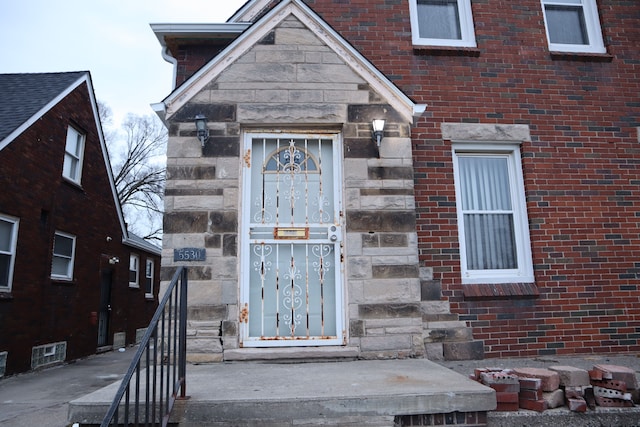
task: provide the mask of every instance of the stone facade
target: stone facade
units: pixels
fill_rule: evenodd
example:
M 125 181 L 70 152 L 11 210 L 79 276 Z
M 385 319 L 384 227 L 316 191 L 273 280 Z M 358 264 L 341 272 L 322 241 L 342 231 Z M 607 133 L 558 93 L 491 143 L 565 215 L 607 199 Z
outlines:
M 378 91 L 300 20 L 291 14 L 282 20 L 223 70 L 202 85 L 202 89 L 169 115 L 170 135 L 167 157 L 167 174 L 162 277 L 166 284 L 178 264 L 173 259 L 173 249 L 184 247 L 206 248 L 206 261 L 189 263 L 189 327 L 188 354 L 192 361 L 219 361 L 229 357 L 224 354 L 242 353 L 239 335 L 241 314 L 239 308 L 240 271 L 239 232 L 242 204 L 242 168 L 249 167 L 246 153 L 242 152 L 244 132 L 255 130 L 263 132 L 326 132 L 340 135 L 343 157 L 337 164 L 343 166 L 344 248 L 343 269 L 346 348 L 350 355 L 365 358 L 414 357 L 424 354 L 421 300 L 410 131 L 412 124 L 387 103 Z M 193 119 L 197 113 L 207 116 L 210 137 L 203 147 L 197 139 Z M 379 151 L 371 135 L 372 118 L 385 118 L 387 125 Z

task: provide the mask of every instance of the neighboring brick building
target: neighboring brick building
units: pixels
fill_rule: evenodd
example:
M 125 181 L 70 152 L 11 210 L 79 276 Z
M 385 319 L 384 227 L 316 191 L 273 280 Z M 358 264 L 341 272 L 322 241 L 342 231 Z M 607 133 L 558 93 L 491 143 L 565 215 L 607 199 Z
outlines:
M 128 234 L 119 203 L 103 136 L 89 71 L 64 73 L 18 74 L 0 74 L 0 171 L 0 265 L 0 372 L 10 374 L 82 357 L 110 348 L 133 343 L 151 319 L 158 302 L 160 249 L 136 236 Z
M 325 357 L 412 357 L 449 358 L 631 352 L 640 350 L 640 290 L 638 286 L 640 243 L 639 139 L 640 91 L 639 71 L 640 3 L 621 0 L 602 1 L 386 0 L 347 1 L 250 0 L 225 24 L 160 24 L 151 26 L 176 67 L 176 90 L 156 107 L 170 127 L 163 281 L 180 263 L 191 266 L 191 358 L 200 360 Z M 206 249 L 206 257 L 182 262 L 173 252 L 182 248 Z M 371 137 L 373 119 L 387 120 L 381 139 Z M 207 117 L 208 131 L 196 132 L 195 117 Z

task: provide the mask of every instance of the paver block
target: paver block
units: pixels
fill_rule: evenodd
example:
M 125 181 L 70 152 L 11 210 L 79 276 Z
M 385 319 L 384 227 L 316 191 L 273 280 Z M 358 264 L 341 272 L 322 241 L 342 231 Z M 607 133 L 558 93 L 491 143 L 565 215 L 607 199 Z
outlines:
M 605 379 L 601 380 L 593 380 L 592 378 L 591 383 L 594 386 L 625 392 L 627 391 L 627 387 L 625 382 L 617 380 L 612 380 L 614 379 L 608 380 Z
M 507 392 L 497 392 L 496 395 L 496 401 L 499 403 L 518 403 L 519 399 L 519 393 Z
M 496 411 L 506 412 L 509 411 L 518 411 L 519 407 L 519 403 L 517 402 L 513 403 L 505 402 L 498 402 L 497 405 Z
M 534 400 L 520 399 L 519 404 L 520 408 L 531 410 L 539 412 L 542 412 L 548 409 L 546 401 L 541 399 L 542 400 Z
M 568 406 L 571 411 L 576 412 L 586 412 L 587 408 L 587 404 L 585 400 L 581 398 L 570 398 L 572 399 L 568 399 Z
M 554 371 L 558 373 L 560 378 L 560 385 L 566 387 L 587 386 L 590 384 L 590 380 L 588 371 L 583 369 L 577 368 L 570 366 L 551 366 L 548 370 Z
M 558 373 L 544 368 L 517 368 L 513 370 L 515 374 L 521 377 L 530 378 L 539 378 L 542 383 L 542 390 L 548 392 L 554 391 L 559 388 L 560 383 L 560 379 Z
M 562 389 L 559 389 L 551 392 L 543 393 L 542 398 L 547 404 L 547 407 L 550 409 L 561 407 L 565 404 L 565 394 Z
M 627 389 L 638 389 L 638 383 L 635 371 L 632 369 L 623 366 L 603 364 L 599 364 L 594 366 L 594 370 L 605 372 L 609 373 L 611 377 L 603 375 L 603 379 L 612 379 L 626 382 Z
M 520 391 L 519 395 L 521 399 L 535 400 L 539 400 L 543 398 L 543 394 L 544 394 L 541 389 L 537 390 L 526 390 L 526 389 Z
M 570 398 L 584 398 L 585 396 L 585 389 L 588 387 L 583 387 L 577 386 L 579 387 L 565 387 L 565 398 L 569 399 Z
M 537 378 L 519 378 L 519 382 L 521 390 L 523 389 L 530 390 L 541 390 L 542 388 L 542 383 L 541 379 Z

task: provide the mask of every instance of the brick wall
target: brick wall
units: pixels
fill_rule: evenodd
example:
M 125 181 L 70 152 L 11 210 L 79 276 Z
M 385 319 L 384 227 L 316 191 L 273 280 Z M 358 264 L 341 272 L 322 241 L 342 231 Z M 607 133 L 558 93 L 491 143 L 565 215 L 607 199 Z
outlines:
M 1 185 L 7 190 L 0 192 L 0 212 L 20 219 L 12 289 L 10 294 L 0 294 L 0 320 L 6 333 L 0 334 L 0 351 L 7 351 L 7 374 L 30 370 L 32 347 L 58 342 L 66 342 L 67 361 L 95 353 L 97 346 L 97 323 L 92 321 L 92 312 L 97 312 L 100 300 L 100 271 L 113 268 L 112 321 L 110 332 L 126 331 L 128 343 L 133 343 L 136 328 L 145 327 L 154 311 L 158 300 L 145 300 L 144 289 L 129 289 L 128 284 L 128 263 L 130 248 L 123 246 L 121 231 L 105 167 L 87 87 L 83 85 L 76 89 L 0 152 Z M 87 134 L 81 188 L 62 179 L 62 168 L 67 129 L 70 123 Z M 76 246 L 73 282 L 59 281 L 50 279 L 54 231 L 62 231 L 76 236 Z M 121 262 L 113 266 L 108 263 L 108 257 L 117 256 Z M 159 263 L 156 258 L 156 278 L 159 277 Z M 147 254 L 140 252 L 143 267 Z
M 638 127 L 640 123 L 638 55 L 640 3 L 621 0 L 597 1 L 607 54 L 576 56 L 551 55 L 548 50 L 542 13 L 539 0 L 508 1 L 472 0 L 477 49 L 455 50 L 413 49 L 407 1 L 387 0 L 346 2 L 311 0 L 306 2 L 418 103 L 429 104 L 428 110 L 412 130 L 414 156 L 419 247 L 421 265 L 432 268 L 434 279 L 441 282 L 443 297 L 449 299 L 452 309 L 473 325 L 475 338 L 484 340 L 487 356 L 525 356 L 557 354 L 627 352 L 640 350 L 640 293 L 637 282 L 640 250 L 638 172 Z M 451 147 L 439 131 L 441 123 L 522 124 L 529 126 L 532 139 L 521 146 L 535 274 L 539 296 L 474 299 L 464 298 L 460 275 Z

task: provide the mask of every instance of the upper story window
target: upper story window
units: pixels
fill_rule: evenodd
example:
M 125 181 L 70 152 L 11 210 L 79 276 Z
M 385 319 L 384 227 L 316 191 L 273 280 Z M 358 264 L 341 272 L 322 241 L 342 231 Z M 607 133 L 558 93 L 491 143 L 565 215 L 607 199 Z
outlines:
M 517 283 L 534 282 L 533 270 L 522 172 L 521 168 L 519 146 L 501 143 L 493 144 L 458 143 L 453 145 L 453 153 L 462 279 L 462 283 Z
M 413 44 L 425 46 L 476 47 L 472 13 L 470 0 L 409 0 L 412 31 Z
M 153 289 L 154 267 L 154 261 L 149 259 L 146 260 L 145 279 L 145 296 L 149 298 L 153 298 Z
M 597 7 L 595 0 L 541 0 L 542 4 L 549 47 L 551 51 L 583 53 L 606 53 L 603 41 Z
M 63 168 L 63 177 L 66 178 L 80 185 L 85 141 L 85 136 L 73 127 L 69 126 L 68 129 L 65 148 L 65 154 Z
M 0 215 L 0 292 L 11 290 L 14 265 L 16 254 L 16 250 L 19 219 L 11 217 Z
M 75 252 L 75 244 L 76 240 L 75 236 L 66 233 L 56 232 L 55 234 L 54 241 L 52 265 L 51 277 L 56 279 L 69 280 L 73 280 L 73 272 Z
M 135 254 L 130 255 L 129 278 L 129 287 L 139 287 L 139 279 L 140 263 L 139 256 Z

